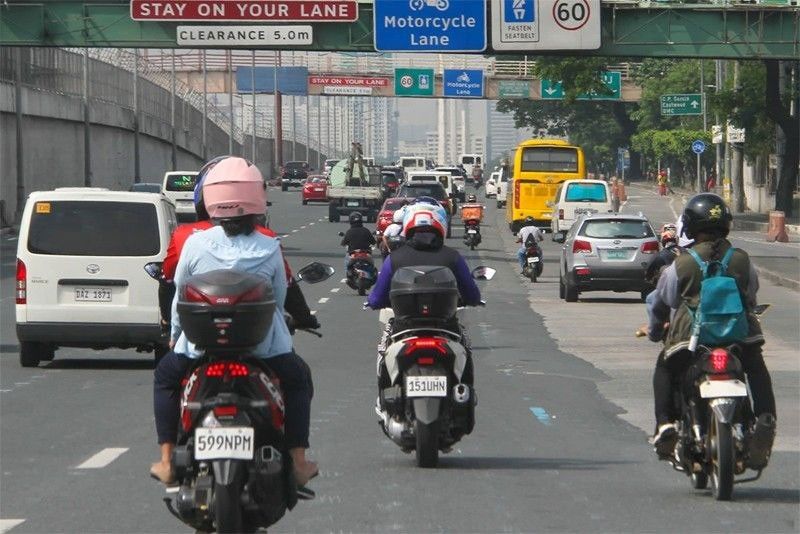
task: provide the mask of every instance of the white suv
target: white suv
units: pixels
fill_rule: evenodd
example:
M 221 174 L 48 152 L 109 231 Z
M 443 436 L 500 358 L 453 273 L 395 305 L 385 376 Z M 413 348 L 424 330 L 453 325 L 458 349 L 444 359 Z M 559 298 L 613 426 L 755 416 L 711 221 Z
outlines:
M 194 190 L 197 177 L 199 173 L 195 171 L 171 171 L 165 173 L 162 185 L 162 192 L 166 198 L 172 202 L 175 208 L 179 220 L 192 222 L 196 220 L 196 213 L 194 203 Z
M 157 359 L 166 352 L 160 322 L 157 284 L 144 269 L 146 263 L 163 261 L 176 218 L 173 206 L 161 194 L 111 191 L 100 188 L 60 188 L 53 191 L 34 192 L 28 198 L 21 222 L 17 254 L 16 285 L 16 326 L 20 347 L 20 362 L 23 367 L 34 367 L 41 361 L 52 360 L 57 347 L 81 347 L 97 349 L 116 347 L 155 352 Z

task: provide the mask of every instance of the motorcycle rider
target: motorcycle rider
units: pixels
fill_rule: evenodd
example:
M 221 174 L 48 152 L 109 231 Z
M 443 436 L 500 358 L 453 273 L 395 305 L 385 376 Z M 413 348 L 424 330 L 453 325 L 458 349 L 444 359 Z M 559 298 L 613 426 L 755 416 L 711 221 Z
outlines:
M 543 255 L 542 250 L 538 243 L 544 240 L 543 232 L 534 223 L 533 217 L 527 216 L 523 225 L 517 233 L 517 243 L 521 243 L 521 247 L 517 250 L 518 261 L 520 268 L 520 274 L 523 274 L 526 260 L 526 254 L 527 248 L 525 244 L 531 235 L 537 244 L 537 253 L 541 263 Z
M 682 376 L 692 360 L 693 353 L 688 350 L 693 321 L 689 307 L 697 308 L 702 274 L 696 261 L 688 254 L 681 254 L 661 273 L 656 290 L 648 296 L 647 307 L 649 320 L 648 335 L 652 342 L 664 341 L 664 348 L 658 358 L 653 378 L 656 424 L 657 429 L 652 441 L 658 454 L 663 457 L 672 454 L 677 440 L 677 430 L 674 422 L 672 390 L 673 377 Z M 739 343 L 743 349 L 740 360 L 751 390 L 754 411 L 757 421 L 754 429 L 749 429 L 745 438 L 749 441 L 747 465 L 754 469 L 762 469 L 768 462 L 776 428 L 776 408 L 770 375 L 763 360 L 762 349 L 764 338 L 758 319 L 749 311 L 748 316 L 749 331 L 747 337 Z M 722 198 L 709 192 L 693 196 L 687 203 L 682 216 L 687 237 L 694 240 L 693 250 L 705 261 L 721 259 L 732 245 L 726 238 L 732 224 L 732 214 Z M 726 272 L 736 280 L 747 311 L 756 306 L 756 296 L 759 286 L 758 275 L 746 252 L 736 248 Z
M 678 245 L 677 226 L 672 223 L 667 223 L 662 226 L 660 233 L 660 242 L 662 246 L 662 250 L 657 255 L 653 262 L 649 265 L 644 278 L 651 283 L 655 288 L 662 270 L 671 264 L 678 255 L 682 253 L 682 248 Z
M 390 294 L 392 275 L 401 268 L 421 265 L 430 266 L 442 266 L 450 268 L 456 278 L 461 299 L 464 305 L 475 306 L 481 303 L 480 291 L 471 274 L 467 263 L 458 251 L 444 244 L 447 224 L 447 216 L 444 207 L 420 203 L 406 208 L 403 224 L 403 232 L 406 237 L 406 243 L 388 256 L 382 267 L 376 283 L 368 297 L 368 306 L 375 310 L 391 307 Z M 472 386 L 473 376 L 471 355 L 468 349 L 467 364 L 461 380 L 465 383 Z
M 383 249 L 387 255 L 392 251 L 390 241 L 391 239 L 400 237 L 402 233 L 402 223 L 405 210 L 405 205 L 393 212 L 393 222 L 383 231 L 382 240 Z
M 347 253 L 345 257 L 345 270 L 347 270 L 351 253 L 358 250 L 362 250 L 369 251 L 376 243 L 375 235 L 363 226 L 363 217 L 361 213 L 356 211 L 349 215 L 350 228 L 344 235 L 340 245 L 347 247 Z
M 305 452 L 309 445 L 310 402 L 313 395 L 313 386 L 309 366 L 293 350 L 291 337 L 284 315 L 284 301 L 287 289 L 285 267 L 279 241 L 256 230 L 259 218 L 264 214 L 266 199 L 263 177 L 257 168 L 242 158 L 228 157 L 218 162 L 208 173 L 202 185 L 204 204 L 215 227 L 189 236 L 183 247 L 174 276 L 175 284 L 179 289 L 191 275 L 218 269 L 236 269 L 263 276 L 270 281 L 277 304 L 271 327 L 263 341 L 253 351 L 254 356 L 268 360 L 269 367 L 280 378 L 286 409 L 285 442 L 293 461 L 296 479 L 301 487 L 319 473 L 317 464 L 306 459 Z M 177 438 L 181 381 L 201 354 L 182 332 L 175 297 L 172 306 L 171 351 L 161 359 L 154 372 L 154 409 L 161 460 L 151 465 L 150 475 L 165 484 L 173 481 L 171 458 Z
M 162 266 L 162 281 L 159 285 L 159 302 L 161 310 L 162 321 L 169 325 L 171 314 L 171 307 L 175 292 L 175 287 L 173 280 L 183 246 L 187 239 L 194 233 L 206 230 L 214 226 L 204 205 L 202 186 L 207 175 L 216 164 L 231 156 L 218 156 L 209 161 L 201 167 L 195 183 L 194 194 L 194 205 L 197 218 L 196 222 L 179 225 L 172 234 Z M 300 286 L 294 278 L 289 264 L 284 257 L 284 262 L 288 285 L 285 308 L 291 317 L 294 327 L 316 329 L 321 327 L 316 317 L 310 311 Z M 273 231 L 263 225 L 260 221 L 256 227 L 257 231 L 269 237 L 278 237 Z

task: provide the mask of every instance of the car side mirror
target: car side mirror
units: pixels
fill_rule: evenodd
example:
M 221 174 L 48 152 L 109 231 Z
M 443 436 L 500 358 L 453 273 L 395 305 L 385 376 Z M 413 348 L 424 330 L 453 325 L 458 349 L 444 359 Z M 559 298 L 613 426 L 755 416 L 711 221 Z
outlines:
M 564 243 L 565 241 L 565 235 L 560 232 L 556 232 L 558 233 L 554 233 L 552 237 L 552 241 L 558 243 Z
M 318 262 L 313 262 L 300 269 L 295 275 L 298 280 L 301 280 L 312 284 L 324 281 L 332 276 L 335 271 L 332 266 Z
M 163 262 L 150 262 L 144 265 L 144 269 L 149 276 L 154 279 L 159 280 L 161 279 L 163 272 Z

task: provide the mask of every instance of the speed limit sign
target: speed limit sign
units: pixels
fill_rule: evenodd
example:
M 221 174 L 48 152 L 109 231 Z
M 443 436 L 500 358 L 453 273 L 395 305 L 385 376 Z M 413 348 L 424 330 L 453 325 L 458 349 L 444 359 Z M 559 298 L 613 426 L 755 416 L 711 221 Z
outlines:
M 584 26 L 590 19 L 591 9 L 587 0 L 558 0 L 553 7 L 553 17 L 557 25 L 563 29 L 573 31 L 578 30 Z
M 601 41 L 600 0 L 491 0 L 492 12 L 492 49 L 500 51 L 573 50 L 588 50 L 600 48 Z

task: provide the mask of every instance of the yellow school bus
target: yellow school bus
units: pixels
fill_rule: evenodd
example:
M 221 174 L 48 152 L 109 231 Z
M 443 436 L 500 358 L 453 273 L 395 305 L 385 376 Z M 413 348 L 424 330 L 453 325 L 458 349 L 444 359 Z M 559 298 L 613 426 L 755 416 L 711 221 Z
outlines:
M 508 189 L 506 208 L 506 220 L 513 232 L 517 232 L 526 217 L 532 216 L 538 226 L 549 227 L 553 207 L 547 205 L 548 201 L 554 201 L 559 184 L 570 179 L 586 179 L 586 172 L 584 154 L 581 148 L 562 140 L 537 138 L 526 140 L 518 145 L 509 162 L 512 168 Z

